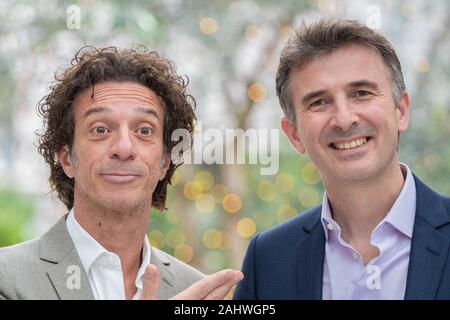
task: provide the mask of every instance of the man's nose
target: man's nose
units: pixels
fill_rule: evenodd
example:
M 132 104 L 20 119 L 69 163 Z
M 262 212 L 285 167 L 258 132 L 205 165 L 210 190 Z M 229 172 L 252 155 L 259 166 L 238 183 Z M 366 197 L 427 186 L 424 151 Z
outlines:
M 359 116 L 355 112 L 354 108 L 351 104 L 347 99 L 336 100 L 335 103 L 333 116 L 331 120 L 330 125 L 335 129 L 346 132 L 350 130 L 353 127 L 357 125 L 360 121 Z
M 130 133 L 128 129 L 123 129 L 118 131 L 115 138 L 112 146 L 110 150 L 110 158 L 114 159 L 123 160 L 123 161 L 128 160 L 134 160 L 137 155 L 136 150 Z

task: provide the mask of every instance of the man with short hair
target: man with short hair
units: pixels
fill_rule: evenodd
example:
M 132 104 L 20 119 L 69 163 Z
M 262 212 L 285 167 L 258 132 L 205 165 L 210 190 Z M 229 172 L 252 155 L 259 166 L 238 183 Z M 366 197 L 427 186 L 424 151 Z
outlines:
M 322 20 L 297 30 L 282 51 L 276 81 L 277 94 L 285 115 L 281 120 L 281 127 L 295 150 L 301 154 L 307 153 L 320 173 L 325 190 L 322 205 L 312 209 L 277 226 L 254 236 L 250 243 L 242 268 L 246 280 L 239 283 L 234 295 L 234 299 L 450 299 L 450 263 L 448 255 L 450 240 L 450 199 L 434 192 L 413 175 L 407 165 L 399 162 L 397 148 L 400 134 L 408 129 L 410 99 L 404 84 L 400 63 L 392 46 L 383 36 L 360 23 L 353 21 Z
M 145 50 L 121 50 L 113 47 L 100 49 L 88 47 L 79 51 L 69 67 L 57 77 L 50 93 L 40 101 L 39 110 L 44 119 L 45 131 L 40 140 L 39 151 L 51 169 L 50 184 L 69 211 L 52 229 L 39 239 L 0 249 L 0 299 L 165 299 L 222 299 L 242 276 L 239 271 L 225 270 L 204 278 L 202 273 L 150 245 L 146 235 L 151 207 L 165 210 L 167 186 L 178 164 L 171 161 L 171 151 L 177 142 L 170 138 L 175 129 L 185 129 L 192 135 L 195 118 L 194 109 L 195 101 L 186 91 L 187 82 L 176 74 L 173 64 L 153 52 Z

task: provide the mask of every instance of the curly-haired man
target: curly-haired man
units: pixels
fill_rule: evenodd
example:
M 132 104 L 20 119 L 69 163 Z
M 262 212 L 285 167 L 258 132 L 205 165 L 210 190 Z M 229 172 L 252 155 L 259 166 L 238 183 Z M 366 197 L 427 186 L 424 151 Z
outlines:
M 176 129 L 184 129 L 192 135 L 195 119 L 195 101 L 186 91 L 187 81 L 176 74 L 173 64 L 152 51 L 128 49 L 85 47 L 77 53 L 70 66 L 59 75 L 49 94 L 40 101 L 39 110 L 44 120 L 45 131 L 40 137 L 39 151 L 51 169 L 50 184 L 69 211 L 56 225 L 41 238 L 0 250 L 0 299 L 166 299 L 172 297 L 184 299 L 202 299 L 223 298 L 234 284 L 242 278 L 241 272 L 227 270 L 205 277 L 200 272 L 155 248 L 151 247 L 146 235 L 150 209 L 155 208 L 161 210 L 165 209 L 167 186 L 178 164 L 172 161 L 170 154 L 177 141 L 172 141 L 171 134 Z

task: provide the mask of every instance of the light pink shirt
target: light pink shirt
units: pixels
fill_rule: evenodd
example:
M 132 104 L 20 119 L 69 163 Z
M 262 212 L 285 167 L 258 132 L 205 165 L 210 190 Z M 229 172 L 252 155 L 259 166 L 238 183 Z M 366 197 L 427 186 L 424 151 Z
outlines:
M 416 206 L 416 189 L 414 179 L 410 170 L 406 165 L 401 164 L 402 170 L 406 175 L 406 179 L 400 194 L 389 212 L 373 231 L 371 237 L 371 244 L 379 249 L 380 254 L 365 265 L 359 253 L 341 238 L 341 229 L 332 217 L 327 196 L 324 194 L 321 217 L 326 239 L 323 276 L 323 287 L 322 296 L 324 300 L 337 299 L 403 299 L 405 294 L 408 267 Z

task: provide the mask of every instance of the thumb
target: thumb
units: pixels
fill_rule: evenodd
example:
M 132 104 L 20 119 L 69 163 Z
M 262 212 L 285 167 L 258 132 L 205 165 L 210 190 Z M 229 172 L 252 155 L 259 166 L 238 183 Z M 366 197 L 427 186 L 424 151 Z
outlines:
M 159 272 L 156 266 L 152 264 L 149 264 L 146 268 L 143 278 L 143 286 L 140 298 L 142 300 L 156 300 L 156 295 L 159 288 Z

